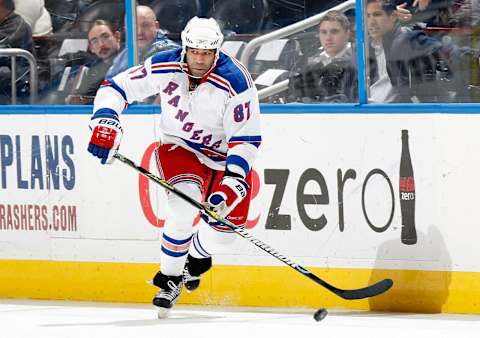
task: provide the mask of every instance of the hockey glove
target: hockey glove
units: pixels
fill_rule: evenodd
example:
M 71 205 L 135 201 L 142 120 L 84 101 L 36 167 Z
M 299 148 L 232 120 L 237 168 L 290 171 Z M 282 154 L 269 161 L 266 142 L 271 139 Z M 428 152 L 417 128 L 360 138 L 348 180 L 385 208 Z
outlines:
M 101 159 L 101 164 L 109 164 L 113 162 L 113 156 L 118 148 L 120 143 L 123 132 L 119 121 L 115 119 L 102 117 L 100 118 L 93 119 L 90 124 L 90 128 L 93 130 L 89 145 L 88 146 L 88 152 Z
M 238 177 L 224 176 L 220 184 L 218 189 L 209 196 L 207 200 L 207 207 L 216 212 L 221 218 L 224 218 L 246 197 L 247 193 L 248 185 L 244 179 Z

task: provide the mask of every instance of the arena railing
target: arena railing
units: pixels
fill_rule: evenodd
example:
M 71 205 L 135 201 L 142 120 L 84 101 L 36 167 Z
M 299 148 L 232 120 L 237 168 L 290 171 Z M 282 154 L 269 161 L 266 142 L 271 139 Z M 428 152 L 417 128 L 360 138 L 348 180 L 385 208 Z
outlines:
M 23 49 L 15 48 L 0 48 L 0 57 L 11 57 L 11 96 L 12 104 L 17 104 L 17 92 L 16 83 L 17 79 L 16 68 L 16 57 L 24 58 L 28 61 L 29 65 L 30 74 L 30 80 L 29 84 L 30 88 L 30 103 L 33 104 L 36 102 L 38 87 L 37 64 L 35 57 L 28 51 Z

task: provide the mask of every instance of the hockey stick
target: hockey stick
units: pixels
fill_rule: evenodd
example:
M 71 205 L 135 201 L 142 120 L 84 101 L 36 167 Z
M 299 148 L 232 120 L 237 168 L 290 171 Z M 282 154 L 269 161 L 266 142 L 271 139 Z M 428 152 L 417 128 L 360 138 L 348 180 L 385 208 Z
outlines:
M 351 289 L 347 290 L 338 288 L 330 284 L 309 271 L 305 268 L 286 257 L 267 244 L 255 237 L 242 228 L 238 227 L 229 221 L 218 216 L 214 211 L 210 210 L 202 204 L 181 191 L 177 189 L 164 180 L 148 171 L 144 168 L 135 164 L 134 162 L 117 152 L 114 157 L 122 162 L 163 187 L 183 199 L 197 209 L 223 224 L 242 237 L 248 240 L 256 246 L 310 279 L 340 297 L 348 300 L 361 299 L 375 296 L 384 293 L 392 287 L 393 283 L 392 279 L 385 279 L 366 287 L 357 289 Z

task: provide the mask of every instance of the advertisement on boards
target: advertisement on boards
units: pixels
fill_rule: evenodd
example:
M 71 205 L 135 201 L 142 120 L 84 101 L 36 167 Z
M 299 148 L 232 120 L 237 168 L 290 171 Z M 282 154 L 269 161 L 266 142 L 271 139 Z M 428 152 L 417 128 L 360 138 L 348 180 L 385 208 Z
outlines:
M 252 234 L 303 265 L 323 267 L 344 267 L 408 269 L 442 269 L 476 270 L 478 264 L 467 251 L 465 245 L 477 231 L 471 217 L 476 214 L 475 191 L 479 184 L 470 179 L 480 168 L 480 161 L 469 153 L 480 143 L 476 138 L 478 123 L 467 117 L 420 115 L 407 119 L 397 115 L 313 114 L 262 114 L 263 141 L 254 168 L 251 209 L 246 227 Z M 104 167 L 85 150 L 90 136 L 87 115 L 1 116 L 0 134 L 0 259 L 29 259 L 126 262 L 158 262 L 160 253 L 160 237 L 165 218 L 165 193 L 161 188 L 117 161 Z M 159 136 L 156 127 L 159 118 L 152 115 L 124 115 L 121 120 L 125 131 L 120 152 L 158 175 L 153 155 Z M 241 237 L 227 251 L 216 258 L 217 263 L 237 265 L 276 265 L 280 264 Z M 453 128 L 463 131 L 451 138 Z

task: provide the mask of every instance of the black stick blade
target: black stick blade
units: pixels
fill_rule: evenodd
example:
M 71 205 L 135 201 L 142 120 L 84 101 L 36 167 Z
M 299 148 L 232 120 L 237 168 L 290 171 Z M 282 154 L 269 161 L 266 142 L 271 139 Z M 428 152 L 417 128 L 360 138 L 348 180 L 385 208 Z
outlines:
M 345 299 L 350 300 L 361 299 L 376 296 L 381 294 L 385 292 L 390 289 L 393 285 L 392 279 L 385 279 L 372 285 L 363 288 L 351 290 L 337 290 L 336 294 Z

